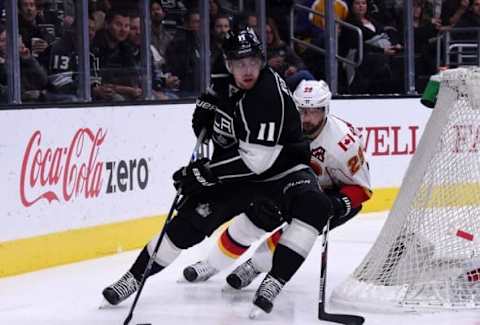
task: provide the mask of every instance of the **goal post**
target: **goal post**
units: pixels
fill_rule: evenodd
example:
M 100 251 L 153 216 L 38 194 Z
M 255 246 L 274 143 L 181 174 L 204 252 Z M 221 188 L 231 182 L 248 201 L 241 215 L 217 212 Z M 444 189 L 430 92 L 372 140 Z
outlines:
M 345 282 L 335 289 L 331 297 L 333 303 L 374 311 L 450 309 L 480 309 L 480 74 L 480 68 L 459 68 L 443 71 L 440 76 L 440 87 L 436 104 L 405 175 L 398 195 L 378 238 L 365 258 Z

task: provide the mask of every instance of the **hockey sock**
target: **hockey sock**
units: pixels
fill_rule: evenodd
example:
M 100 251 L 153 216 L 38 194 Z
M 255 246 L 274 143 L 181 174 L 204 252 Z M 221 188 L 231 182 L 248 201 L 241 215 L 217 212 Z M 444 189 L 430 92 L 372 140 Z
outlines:
M 131 272 L 135 279 L 139 282 L 141 282 L 144 272 L 150 258 L 150 256 L 148 252 L 147 247 L 145 246 L 130 269 L 129 271 Z M 150 276 L 157 273 L 161 271 L 164 267 L 160 265 L 154 261 L 150 272 Z
M 272 260 L 275 249 L 281 236 L 283 232 L 283 229 L 278 229 L 259 245 L 251 259 L 252 259 L 253 264 L 257 270 L 263 272 L 267 272 L 271 270 L 272 264 Z
M 259 228 L 249 220 L 250 219 L 243 213 L 234 218 L 232 222 L 226 230 L 222 232 L 217 242 L 217 244 L 210 253 L 207 259 L 210 265 L 219 270 L 221 270 L 229 266 L 249 248 L 252 242 L 256 241 L 264 235 L 265 231 Z
M 155 257 L 155 262 L 161 266 L 165 267 L 172 263 L 181 253 L 182 249 L 176 246 L 170 239 L 168 233 L 165 234 L 158 249 L 157 253 Z M 147 244 L 148 253 L 150 256 L 152 255 L 158 240 L 159 236 L 158 234 L 156 237 Z
M 153 275 L 159 272 L 167 266 L 176 259 L 180 253 L 181 249 L 177 247 L 172 243 L 167 234 L 165 234 L 158 250 L 154 261 L 151 268 L 149 276 Z M 157 240 L 158 242 L 159 235 L 158 235 L 152 240 L 144 247 L 134 263 L 131 268 L 130 271 L 138 281 L 141 281 L 143 275 L 151 255 L 155 248 Z
M 304 262 L 305 258 L 297 253 L 291 249 L 281 244 L 278 244 L 273 257 L 272 267 L 269 273 L 275 278 L 281 282 L 284 283 L 288 282 L 295 273 L 300 267 L 303 262 Z
M 208 263 L 217 270 L 221 270 L 226 268 L 229 266 L 249 248 L 249 246 L 242 245 L 234 239 L 232 238 L 227 227 L 221 234 L 216 244 L 210 252 L 207 258 Z
M 318 235 L 318 230 L 312 226 L 298 219 L 294 218 L 290 224 L 286 228 L 278 244 L 273 257 L 271 275 L 280 280 L 288 282 L 300 267 L 303 262 L 309 254 Z

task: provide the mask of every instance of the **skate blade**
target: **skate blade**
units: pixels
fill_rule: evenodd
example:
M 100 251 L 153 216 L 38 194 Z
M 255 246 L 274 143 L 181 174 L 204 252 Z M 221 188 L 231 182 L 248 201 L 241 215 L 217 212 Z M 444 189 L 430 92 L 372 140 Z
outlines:
M 207 280 L 203 280 L 199 281 L 198 280 L 194 281 L 189 281 L 185 278 L 182 276 L 183 277 L 179 277 L 176 281 L 176 283 L 183 284 L 196 284 L 203 283 L 207 282 Z
M 258 307 L 254 305 L 251 310 L 249 314 L 249 319 L 253 319 L 252 320 L 257 318 L 263 314 L 265 314 L 265 312 L 263 310 Z
M 183 276 L 181 277 L 179 277 L 176 281 L 176 283 L 182 284 L 189 283 L 193 283 L 195 282 L 191 282 L 187 281 Z
M 227 283 L 225 283 L 223 287 L 221 289 L 222 292 L 227 293 L 234 293 L 240 291 L 240 289 L 236 289 L 231 286 Z
M 99 305 L 98 309 L 102 310 L 114 308 L 115 306 L 111 304 L 104 298 L 102 298 L 102 300 Z

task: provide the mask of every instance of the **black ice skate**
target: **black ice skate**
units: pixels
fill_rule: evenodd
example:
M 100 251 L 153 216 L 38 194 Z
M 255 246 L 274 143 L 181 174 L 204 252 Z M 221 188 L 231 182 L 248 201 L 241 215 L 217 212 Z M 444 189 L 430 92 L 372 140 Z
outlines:
M 212 276 L 218 273 L 219 271 L 213 267 L 206 261 L 200 261 L 196 263 L 187 267 L 183 270 L 183 274 L 186 280 L 190 282 L 197 282 L 206 281 Z
M 251 283 L 261 272 L 256 269 L 253 263 L 252 259 L 249 259 L 243 263 L 236 268 L 227 276 L 226 280 L 229 285 L 234 288 L 239 290 L 251 284 Z
M 273 308 L 273 302 L 280 292 L 284 285 L 284 284 L 269 274 L 268 273 L 262 282 L 256 292 L 253 303 L 254 305 L 250 313 L 249 317 L 253 319 L 257 317 L 262 311 L 266 313 L 270 313 Z
M 135 292 L 136 292 L 139 286 L 139 282 L 135 279 L 131 272 L 127 272 L 126 274 L 121 277 L 118 281 L 109 286 L 104 289 L 102 293 L 105 299 L 112 305 L 116 305 L 120 303 L 125 300 Z

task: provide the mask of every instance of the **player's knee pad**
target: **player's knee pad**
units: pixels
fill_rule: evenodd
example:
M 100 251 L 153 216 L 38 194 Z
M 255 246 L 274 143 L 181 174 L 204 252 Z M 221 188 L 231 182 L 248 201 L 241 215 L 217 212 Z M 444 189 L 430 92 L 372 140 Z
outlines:
M 319 234 L 319 231 L 313 226 L 295 218 L 293 218 L 290 224 L 285 228 L 283 233 L 278 243 L 289 248 L 304 258 L 307 257 L 315 241 Z
M 191 247 L 201 242 L 205 238 L 205 234 L 196 228 L 187 218 L 175 217 L 167 226 L 166 234 L 170 239 L 173 244 L 180 249 L 186 249 Z
M 332 205 L 327 195 L 320 191 L 308 191 L 300 194 L 295 197 L 293 206 L 296 207 L 290 212 L 292 217 L 302 221 L 316 228 L 318 232 L 322 231 L 332 213 Z

